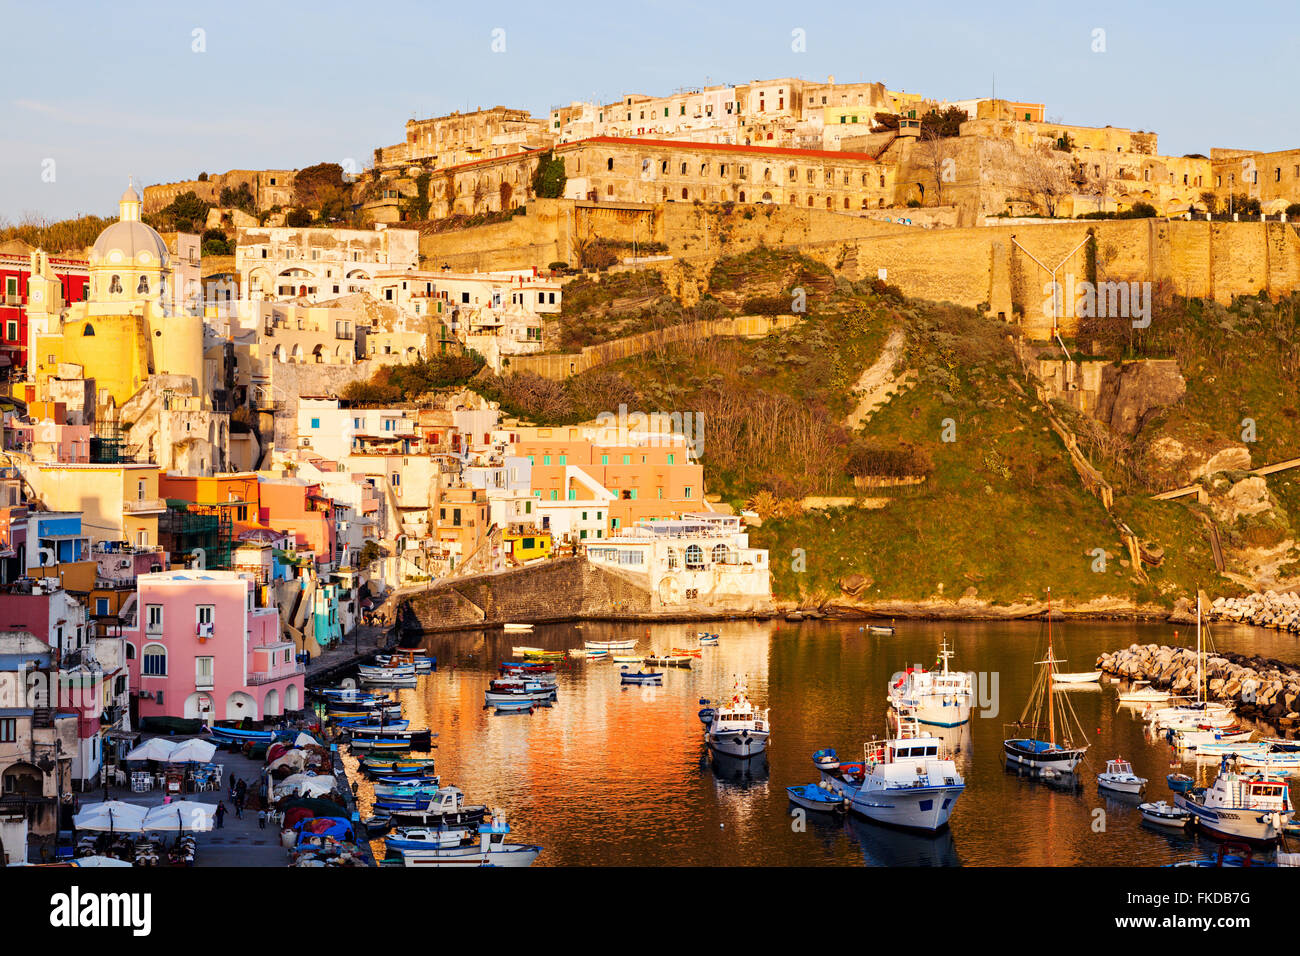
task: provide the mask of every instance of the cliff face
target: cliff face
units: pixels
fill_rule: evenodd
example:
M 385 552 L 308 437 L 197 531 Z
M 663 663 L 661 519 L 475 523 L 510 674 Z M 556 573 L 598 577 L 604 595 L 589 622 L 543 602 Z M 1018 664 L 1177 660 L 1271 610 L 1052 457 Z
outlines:
M 1186 383 L 1175 360 L 1150 360 L 1103 368 L 1095 416 L 1118 434 L 1131 438 L 1135 437 L 1154 411 L 1177 402 L 1186 393 Z

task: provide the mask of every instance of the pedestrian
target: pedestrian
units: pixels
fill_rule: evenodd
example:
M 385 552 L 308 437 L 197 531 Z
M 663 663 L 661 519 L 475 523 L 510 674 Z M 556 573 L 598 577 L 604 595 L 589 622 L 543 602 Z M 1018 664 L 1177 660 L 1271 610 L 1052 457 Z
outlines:
M 260 809 L 258 813 L 258 828 L 264 830 L 266 827 L 266 813 L 265 809 Z
M 218 829 L 224 828 L 224 818 L 227 812 L 225 805 L 223 801 L 219 801 L 215 814 Z
M 237 819 L 242 819 L 242 801 L 235 801 L 235 814 Z

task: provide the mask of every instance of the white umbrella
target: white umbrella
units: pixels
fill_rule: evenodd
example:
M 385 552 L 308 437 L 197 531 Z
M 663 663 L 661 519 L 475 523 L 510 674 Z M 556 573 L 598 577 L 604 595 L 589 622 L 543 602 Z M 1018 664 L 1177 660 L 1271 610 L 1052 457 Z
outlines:
M 151 760 L 164 762 L 168 760 L 176 746 L 174 742 L 166 738 L 160 737 L 154 737 L 130 751 L 125 759 L 129 761 L 140 761 Z
M 215 755 L 217 747 L 211 742 L 195 738 L 190 738 L 177 743 L 168 758 L 168 762 L 181 763 L 210 763 Z
M 74 828 L 80 830 L 128 833 L 140 832 L 148 808 L 138 805 L 115 800 L 86 805 L 73 819 Z
M 300 773 L 285 778 L 277 788 L 277 793 L 298 793 L 309 796 L 315 796 L 330 792 L 335 789 L 336 781 L 334 777 L 326 775 L 315 775 Z
M 178 831 L 203 832 L 213 829 L 214 805 L 188 800 L 181 800 L 151 808 L 144 817 L 141 829 L 145 831 Z

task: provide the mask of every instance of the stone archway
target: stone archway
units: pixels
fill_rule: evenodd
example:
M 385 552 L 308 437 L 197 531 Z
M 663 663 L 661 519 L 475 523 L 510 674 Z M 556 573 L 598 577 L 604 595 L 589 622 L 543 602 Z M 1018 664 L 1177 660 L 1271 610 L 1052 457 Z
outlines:
M 263 716 L 268 718 L 275 716 L 280 716 L 282 713 L 280 702 L 280 691 L 276 688 L 270 688 L 265 695 L 263 705 Z
M 284 708 L 286 712 L 296 712 L 302 708 L 301 696 L 299 687 L 295 684 L 290 684 L 285 688 L 284 703 Z
M 245 718 L 254 720 L 258 719 L 257 705 L 255 699 L 250 695 L 241 691 L 234 691 L 227 697 L 225 719 L 230 720 L 241 720 Z

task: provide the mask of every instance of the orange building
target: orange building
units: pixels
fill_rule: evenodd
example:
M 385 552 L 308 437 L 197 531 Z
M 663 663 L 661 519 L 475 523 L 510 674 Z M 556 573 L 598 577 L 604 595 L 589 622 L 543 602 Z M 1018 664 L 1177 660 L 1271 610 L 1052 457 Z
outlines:
M 434 534 L 437 546 L 449 556 L 453 570 L 476 551 L 490 530 L 490 506 L 485 490 L 471 487 L 440 487 L 438 496 Z

